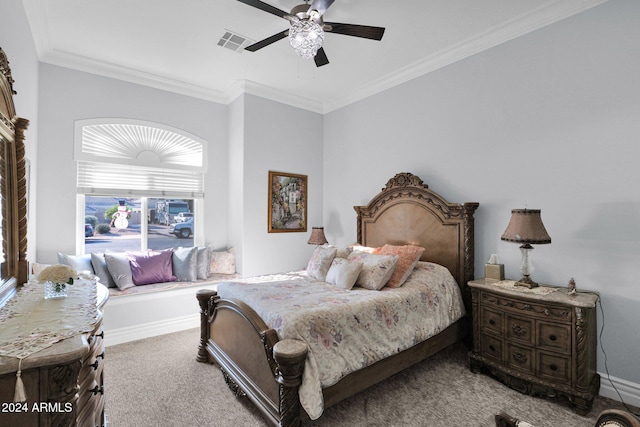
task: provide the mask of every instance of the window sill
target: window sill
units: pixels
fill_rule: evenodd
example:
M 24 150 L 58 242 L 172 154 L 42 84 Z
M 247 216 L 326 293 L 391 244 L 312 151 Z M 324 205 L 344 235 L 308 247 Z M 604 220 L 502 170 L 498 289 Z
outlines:
M 117 288 L 109 288 L 109 292 L 110 298 L 116 298 L 134 295 L 138 295 L 161 292 L 171 290 L 181 289 L 206 285 L 213 285 L 225 281 L 242 277 L 238 274 L 211 274 L 207 280 L 202 280 L 183 282 L 171 282 L 159 283 L 137 286 L 132 287 L 124 290 L 120 290 Z

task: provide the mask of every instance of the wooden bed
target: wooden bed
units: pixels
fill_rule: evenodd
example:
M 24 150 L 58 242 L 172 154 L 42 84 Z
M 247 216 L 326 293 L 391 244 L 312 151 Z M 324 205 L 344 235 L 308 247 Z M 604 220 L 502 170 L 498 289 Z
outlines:
M 306 415 L 300 406 L 298 392 L 308 347 L 300 340 L 279 340 L 276 331 L 268 327 L 255 311 L 241 301 L 221 299 L 214 290 L 200 290 L 197 295 L 201 311 L 201 339 L 197 358 L 199 362 L 218 363 L 229 386 L 237 395 L 248 397 L 259 410 L 268 424 L 285 426 L 298 425 Z M 384 188 L 365 206 L 354 207 L 357 213 L 357 240 L 362 245 L 376 247 L 386 244 L 400 245 L 411 244 L 426 248 L 421 260 L 437 263 L 448 268 L 461 289 L 466 311 L 470 313 L 471 302 L 466 283 L 474 278 L 474 213 L 479 203 L 451 204 L 434 192 L 416 176 L 410 173 L 399 173 L 389 180 Z M 325 409 L 367 388 L 467 337 L 470 331 L 470 323 L 467 315 L 433 337 L 397 354 L 346 376 L 337 383 L 323 390 Z

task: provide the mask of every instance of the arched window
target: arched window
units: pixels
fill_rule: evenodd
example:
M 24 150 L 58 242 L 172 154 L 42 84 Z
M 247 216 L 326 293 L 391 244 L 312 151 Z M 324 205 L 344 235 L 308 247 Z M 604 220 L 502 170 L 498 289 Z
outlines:
M 78 239 L 79 252 L 102 252 L 108 250 L 162 249 L 193 244 L 197 231 L 197 208 L 199 200 L 204 197 L 204 175 L 206 171 L 206 143 L 198 137 L 168 126 L 150 122 L 120 119 L 92 119 L 76 121 L 75 159 L 77 163 L 77 187 L 79 206 L 83 208 Z M 177 221 L 186 223 L 178 226 Z

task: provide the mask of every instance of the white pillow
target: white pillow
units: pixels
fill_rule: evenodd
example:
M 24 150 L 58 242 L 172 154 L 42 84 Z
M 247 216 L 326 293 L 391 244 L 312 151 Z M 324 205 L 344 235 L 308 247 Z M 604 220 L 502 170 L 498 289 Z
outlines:
M 326 282 L 327 282 L 335 286 L 349 291 L 354 285 L 361 271 L 363 266 L 362 262 L 356 261 L 350 261 L 344 258 L 335 257 L 326 276 Z
M 396 255 L 380 255 L 363 252 L 352 252 L 347 259 L 350 261 L 358 261 L 363 263 L 362 269 L 357 279 L 356 284 L 364 288 L 372 290 L 379 290 L 383 288 L 389 280 L 397 264 L 399 257 Z
M 172 261 L 173 274 L 178 281 L 197 281 L 198 247 L 190 247 L 184 248 L 180 247 L 173 250 Z
M 235 252 L 233 247 L 225 251 L 211 251 L 210 256 L 210 274 L 236 274 L 235 257 Z
M 128 255 L 125 253 L 105 253 L 105 257 L 108 269 L 118 289 L 123 290 L 135 286 L 133 279 Z
M 79 273 L 85 271 L 87 271 L 94 275 L 94 269 L 91 262 L 91 254 L 77 255 L 69 255 L 58 253 L 58 264 L 68 265 Z
M 198 247 L 197 258 L 197 279 L 207 279 L 210 273 L 211 252 L 209 247 Z
M 336 247 L 328 245 L 319 246 L 315 249 L 313 254 L 307 265 L 307 274 L 311 277 L 321 281 L 325 281 L 327 273 L 336 254 Z

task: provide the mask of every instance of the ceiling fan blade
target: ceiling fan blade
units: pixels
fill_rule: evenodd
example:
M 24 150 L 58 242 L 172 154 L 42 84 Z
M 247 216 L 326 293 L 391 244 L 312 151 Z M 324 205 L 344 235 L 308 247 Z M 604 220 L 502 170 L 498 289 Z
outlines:
M 286 37 L 287 37 L 289 29 L 269 37 L 253 44 L 244 48 L 249 51 L 254 52 L 269 45 Z
M 237 0 L 243 3 L 249 5 L 264 11 L 279 17 L 290 20 L 295 18 L 287 12 L 286 12 L 259 0 Z
M 316 10 L 320 16 L 324 15 L 324 14 L 329 7 L 333 4 L 335 0 L 314 0 L 312 4 L 310 6 L 309 11 L 314 10 Z
M 329 32 L 346 35 L 377 40 L 381 40 L 386 29 L 382 27 L 366 26 L 362 25 L 348 24 L 329 22 L 325 22 L 324 31 Z
M 314 60 L 317 67 L 320 67 L 329 63 L 329 61 L 324 50 L 325 49 L 321 47 L 317 52 L 315 56 L 314 55 Z

